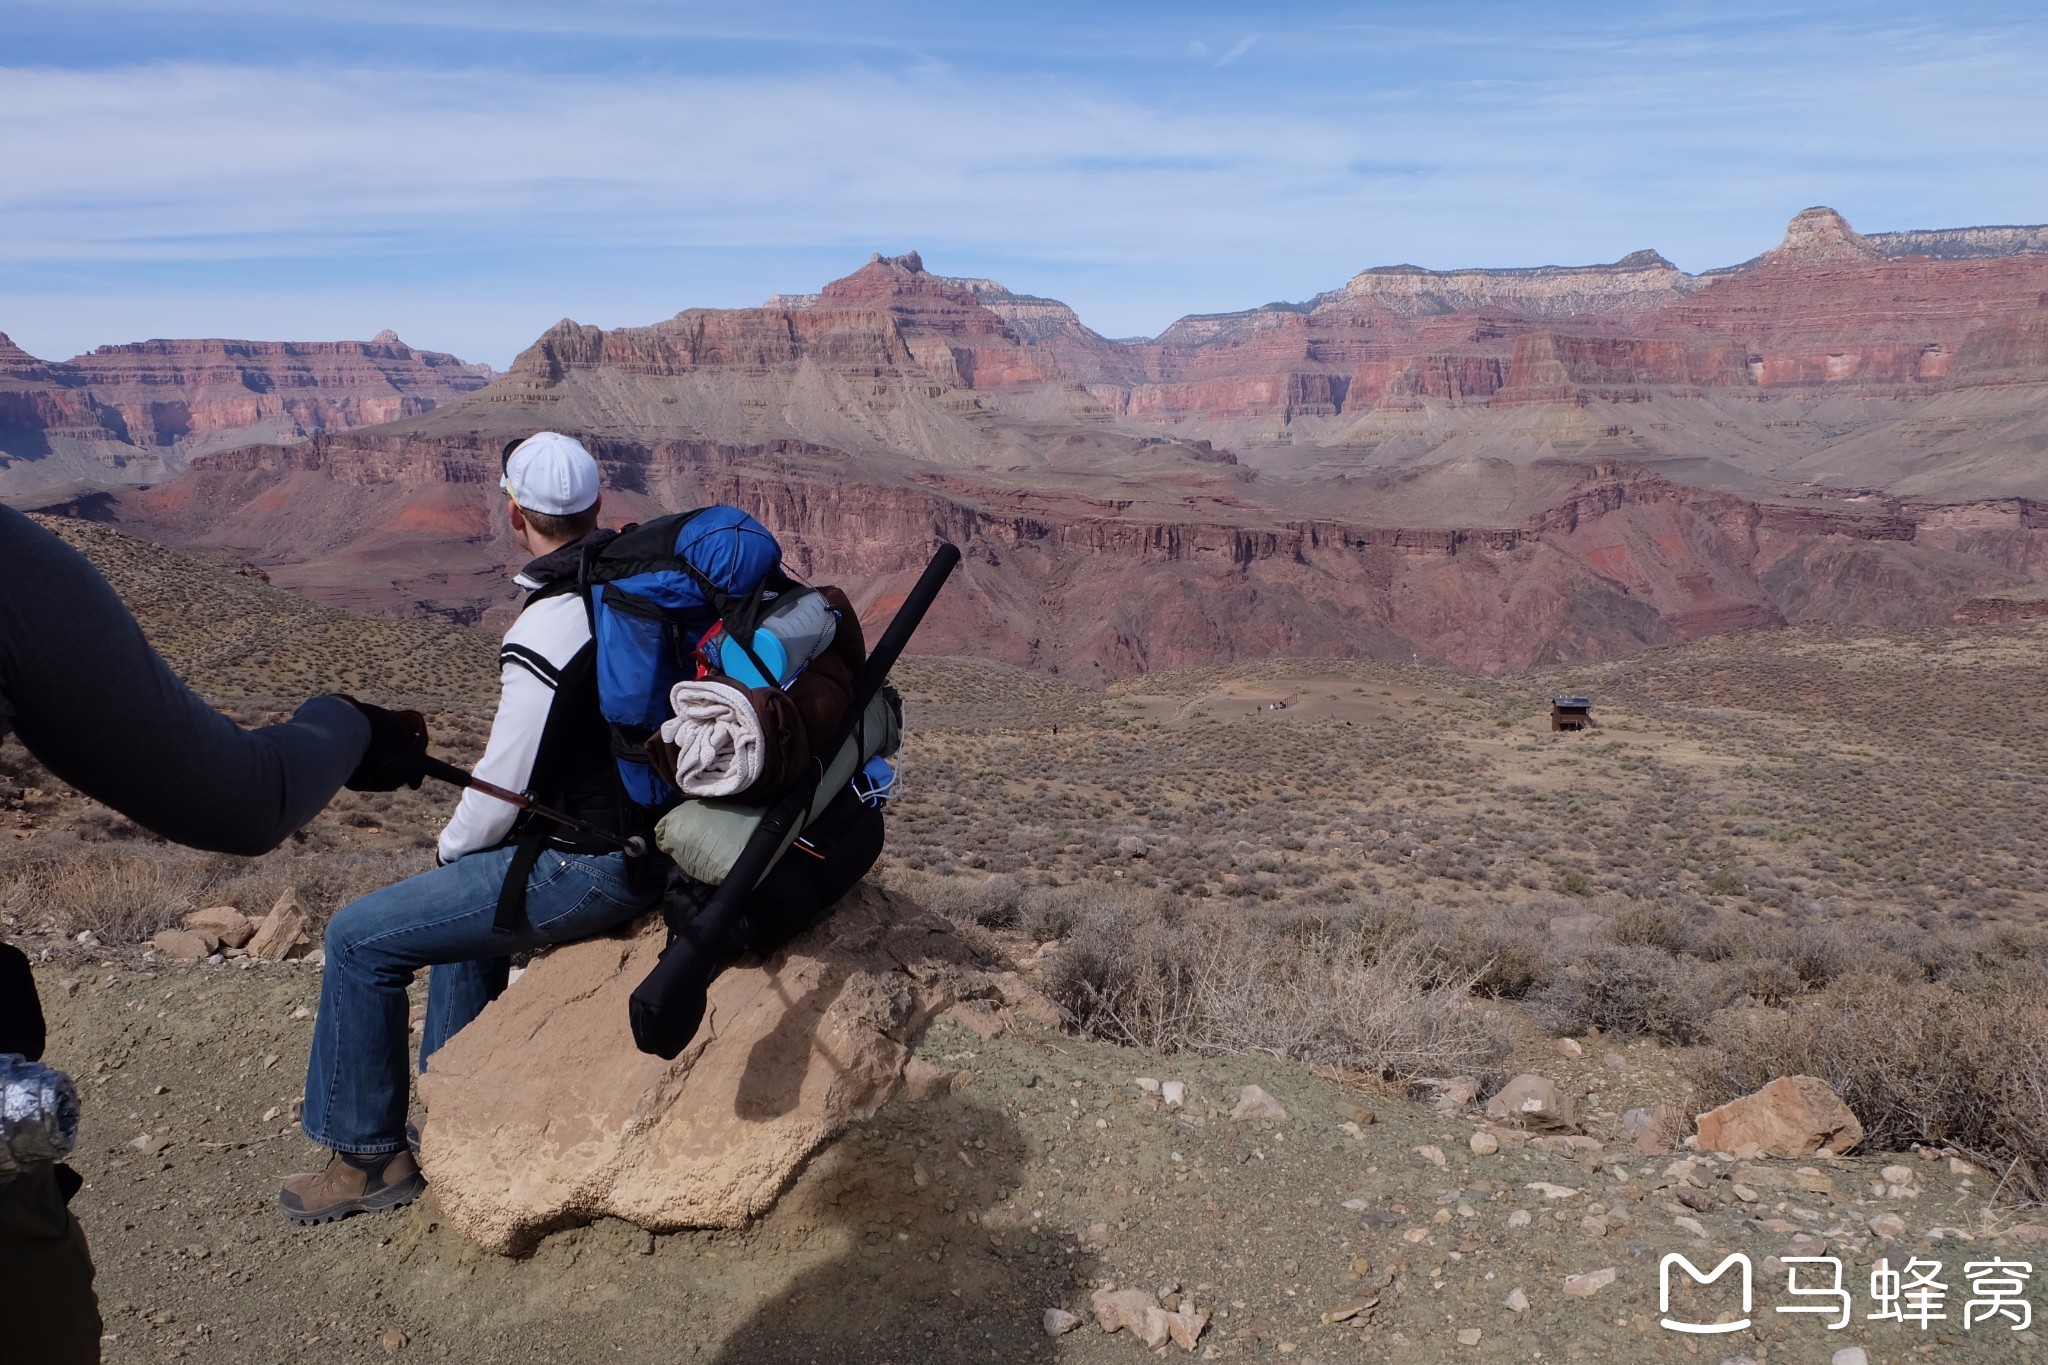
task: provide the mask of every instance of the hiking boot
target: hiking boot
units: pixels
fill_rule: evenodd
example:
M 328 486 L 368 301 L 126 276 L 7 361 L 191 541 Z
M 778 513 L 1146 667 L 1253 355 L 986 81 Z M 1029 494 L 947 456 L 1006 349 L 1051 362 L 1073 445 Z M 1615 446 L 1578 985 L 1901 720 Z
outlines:
M 388 1211 L 414 1202 L 426 1185 L 410 1152 L 402 1151 L 381 1157 L 351 1158 L 336 1152 L 322 1172 L 293 1175 L 285 1181 L 279 1195 L 280 1208 L 288 1220 L 303 1225 L 322 1224 L 359 1213 Z

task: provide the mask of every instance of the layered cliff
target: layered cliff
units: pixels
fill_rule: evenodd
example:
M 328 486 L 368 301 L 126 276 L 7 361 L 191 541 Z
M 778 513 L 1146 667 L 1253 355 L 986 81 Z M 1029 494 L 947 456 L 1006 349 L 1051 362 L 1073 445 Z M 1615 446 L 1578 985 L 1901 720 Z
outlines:
M 157 340 L 106 347 L 61 363 L 39 361 L 0 335 L 0 491 L 15 493 L 68 482 L 150 482 L 178 472 L 193 455 L 259 440 L 284 440 L 413 417 L 491 382 L 492 370 L 445 354 L 413 350 L 388 331 L 369 342 L 292 343 L 219 340 Z
M 1419 657 L 1482 670 L 1613 655 L 1668 639 L 1800 620 L 1927 625 L 2028 597 L 2048 567 L 2048 256 L 2032 228 L 1862 236 L 1829 210 L 1807 210 L 1755 261 L 1695 277 L 1644 251 L 1607 266 L 1481 271 L 1376 270 L 1309 302 L 1183 320 L 1152 341 L 1109 341 L 1056 301 L 927 271 L 918 255 L 877 256 L 844 279 L 749 310 L 690 309 L 650 326 L 604 330 L 564 320 L 541 337 L 490 387 L 385 425 L 207 455 L 165 486 L 113 500 L 111 514 L 166 538 L 230 547 L 287 586 L 360 608 L 476 620 L 506 602 L 495 453 L 505 438 L 548 426 L 585 435 L 606 467 L 609 508 L 621 518 L 721 499 L 747 507 L 785 536 L 800 569 L 859 588 L 864 607 L 886 608 L 941 538 L 964 546 L 968 563 L 921 643 L 1089 676 L 1274 653 Z M 38 361 L 0 354 L 0 375 L 31 372 Z

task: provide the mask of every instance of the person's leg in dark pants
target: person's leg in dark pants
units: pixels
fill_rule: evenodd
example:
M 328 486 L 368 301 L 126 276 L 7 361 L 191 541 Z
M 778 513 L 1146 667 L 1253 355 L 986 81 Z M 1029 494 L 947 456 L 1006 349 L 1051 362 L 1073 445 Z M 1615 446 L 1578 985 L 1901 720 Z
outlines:
M 74 1365 L 99 1361 L 103 1326 L 93 1286 L 94 1270 L 83 1228 L 68 1210 L 52 1164 L 40 1163 L 0 1186 L 0 1302 L 10 1306 L 0 1330 L 0 1359 L 51 1365 Z

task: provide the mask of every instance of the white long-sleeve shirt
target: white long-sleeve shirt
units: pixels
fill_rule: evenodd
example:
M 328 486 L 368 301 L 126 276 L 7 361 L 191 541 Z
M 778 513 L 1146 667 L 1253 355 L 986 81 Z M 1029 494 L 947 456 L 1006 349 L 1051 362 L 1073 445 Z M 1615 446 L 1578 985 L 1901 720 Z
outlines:
M 501 649 L 501 697 L 484 755 L 474 769 L 474 776 L 514 791 L 526 792 L 562 670 L 591 639 L 587 610 L 578 593 L 549 596 L 529 605 L 506 632 Z M 473 790 L 465 791 L 438 841 L 439 859 L 444 865 L 468 854 L 503 844 L 519 812 L 512 805 Z M 530 590 L 542 585 L 522 575 L 516 581 Z

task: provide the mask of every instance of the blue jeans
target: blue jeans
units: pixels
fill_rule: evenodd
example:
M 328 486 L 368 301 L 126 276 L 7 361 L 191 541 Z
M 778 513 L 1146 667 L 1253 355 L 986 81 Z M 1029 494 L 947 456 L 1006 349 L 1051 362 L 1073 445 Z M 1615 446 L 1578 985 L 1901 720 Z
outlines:
M 624 857 L 542 851 L 528 883 L 525 922 L 516 933 L 499 933 L 492 926 L 513 848 L 477 853 L 359 898 L 333 917 L 325 934 L 325 965 L 305 1092 L 303 1131 L 322 1146 L 353 1155 L 380 1155 L 403 1149 L 409 1078 L 407 1072 L 408 1005 L 406 990 L 420 967 L 432 966 L 419 1067 L 505 988 L 511 953 L 596 935 L 629 920 L 650 906 L 658 894 L 629 888 Z

